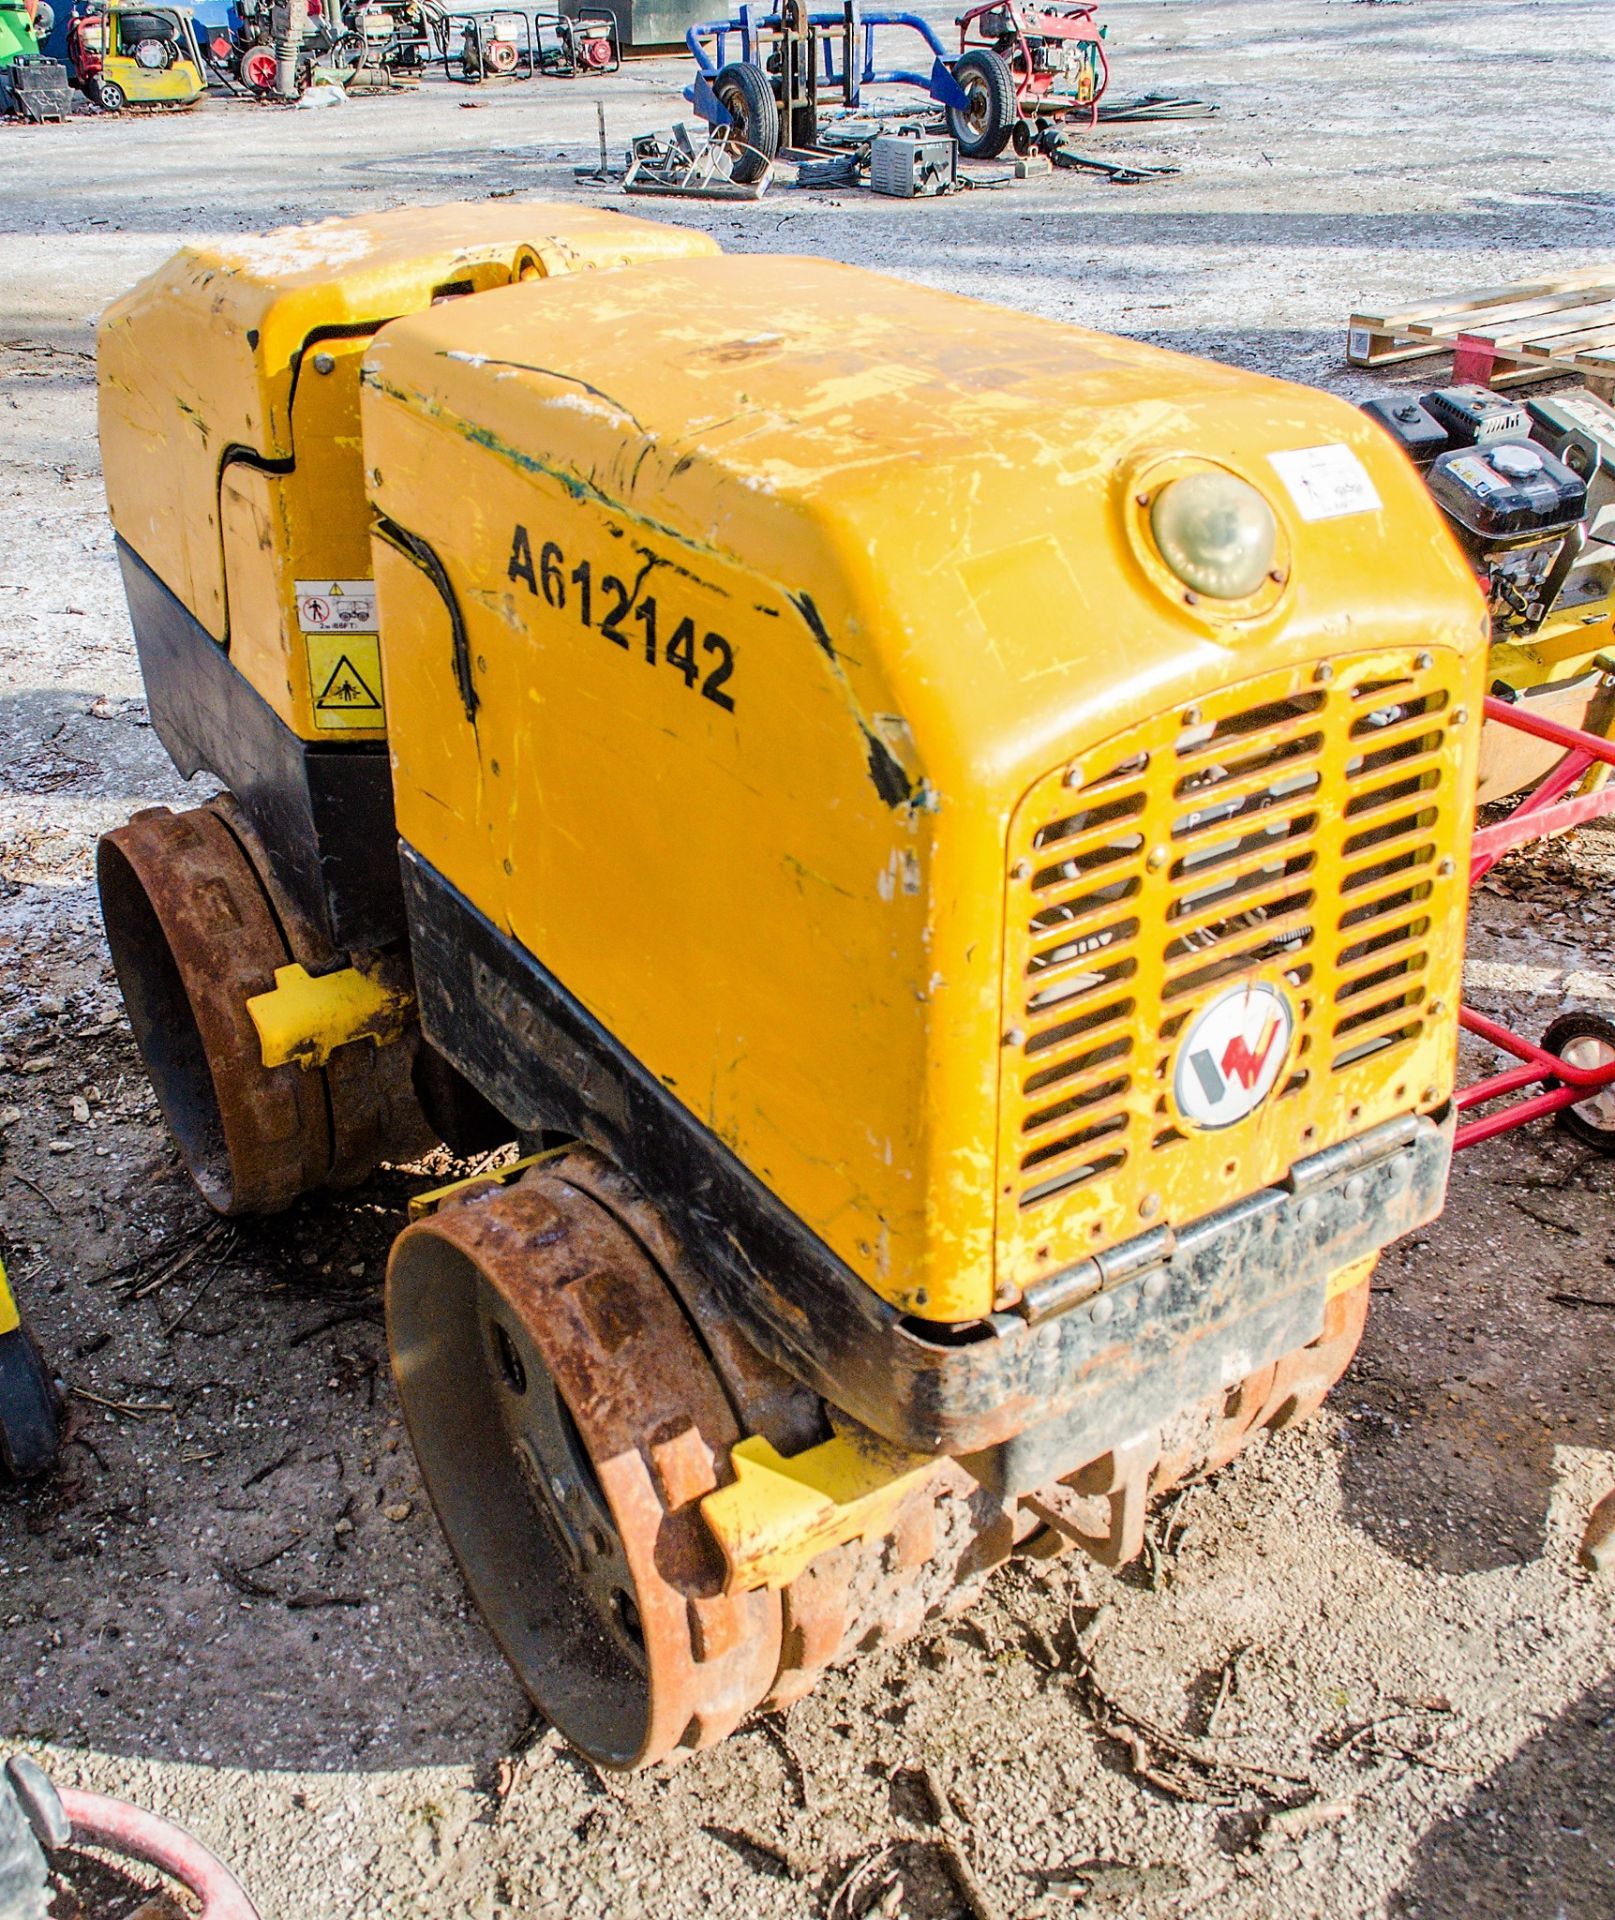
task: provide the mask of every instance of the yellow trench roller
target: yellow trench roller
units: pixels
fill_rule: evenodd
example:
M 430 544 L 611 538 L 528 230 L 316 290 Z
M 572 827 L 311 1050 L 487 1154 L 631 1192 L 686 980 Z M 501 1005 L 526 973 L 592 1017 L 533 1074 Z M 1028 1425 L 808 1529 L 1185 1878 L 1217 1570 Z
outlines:
M 398 1005 L 367 953 L 408 954 L 409 1028 L 439 1085 L 527 1147 L 514 1167 L 423 1197 L 389 1267 L 388 1320 L 402 1404 L 439 1517 L 487 1621 L 544 1712 L 601 1765 L 637 1766 L 711 1744 L 760 1703 L 784 1706 L 828 1667 L 961 1605 L 1010 1552 L 1132 1556 L 1153 1494 L 1311 1411 L 1352 1356 L 1379 1248 L 1440 1210 L 1449 1160 L 1465 877 L 1488 633 L 1483 603 L 1416 474 L 1374 424 L 1327 396 L 814 260 L 717 257 L 659 227 L 660 255 L 613 223 L 619 270 L 456 291 L 363 321 L 356 461 L 296 438 L 300 386 L 218 361 L 191 395 L 204 444 L 296 445 L 244 464 L 248 491 L 306 476 L 305 506 L 248 525 L 199 457 L 184 487 L 118 520 L 133 603 L 160 584 L 307 751 L 293 770 L 317 799 L 316 684 L 286 584 L 328 573 L 368 589 L 400 883 L 392 943 L 335 942 L 346 976 L 291 954 L 269 969 L 244 1017 L 291 1075 L 385 1049 Z M 266 316 L 296 293 L 302 345 L 372 240 L 337 223 L 248 248 Z M 317 821 L 325 921 L 359 919 L 333 814 L 304 803 L 259 811 L 293 867 Z M 112 431 L 164 406 L 148 348 L 123 346 Z M 312 545 L 316 530 L 357 525 L 356 470 L 369 494 L 369 556 Z

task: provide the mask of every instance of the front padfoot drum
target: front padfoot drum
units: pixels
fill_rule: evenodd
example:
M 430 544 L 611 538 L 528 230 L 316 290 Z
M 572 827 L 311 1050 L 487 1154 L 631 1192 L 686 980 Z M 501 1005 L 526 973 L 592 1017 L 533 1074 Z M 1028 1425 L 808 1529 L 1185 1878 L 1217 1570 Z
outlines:
M 1045 1558 L 1079 1547 L 1112 1566 L 1140 1552 L 1149 1500 L 1179 1481 L 1223 1466 L 1257 1431 L 1290 1425 L 1313 1409 L 1349 1362 L 1364 1324 L 1371 1260 L 1337 1277 L 1318 1338 L 1159 1429 L 1021 1501 L 990 1492 L 953 1460 L 940 1460 L 873 1532 L 821 1551 L 777 1591 L 724 1592 L 725 1562 L 700 1510 L 704 1495 L 732 1481 L 731 1450 L 748 1429 L 801 1427 L 801 1410 L 768 1386 L 768 1364 L 736 1352 L 725 1320 L 709 1318 L 702 1282 L 646 1202 L 596 1156 L 580 1151 L 534 1166 L 507 1185 L 496 1174 L 469 1184 L 395 1242 L 386 1289 L 389 1339 L 403 1411 L 432 1502 L 475 1601 L 529 1694 L 562 1734 L 599 1766 L 623 1770 L 677 1758 L 720 1739 L 756 1707 L 778 1711 L 809 1692 L 826 1672 L 967 1608 L 991 1571 L 1018 1549 Z M 813 1444 L 814 1433 L 798 1431 L 791 1452 Z
M 543 1166 L 511 1185 L 478 1187 L 402 1233 L 390 1259 L 387 1292 L 388 1336 L 403 1410 L 430 1497 L 475 1601 L 528 1693 L 564 1736 L 600 1767 L 626 1770 L 681 1756 L 722 1739 L 766 1696 L 779 1664 L 782 1609 L 775 1593 L 724 1594 L 724 1562 L 699 1510 L 702 1496 L 730 1478 L 729 1455 L 740 1429 L 705 1353 L 665 1279 L 637 1241 L 594 1198 Z
M 1101 1564 L 1116 1568 L 1144 1550 L 1146 1521 L 1152 1502 L 1174 1488 L 1218 1472 L 1262 1432 L 1292 1428 L 1315 1412 L 1352 1360 L 1365 1327 L 1374 1257 L 1341 1270 L 1332 1278 L 1320 1333 L 1310 1343 L 1247 1375 L 1220 1394 L 1184 1408 L 1161 1427 L 1144 1430 L 1127 1444 L 1025 1498 L 1023 1505 L 1045 1523 L 1044 1532 L 1027 1543 L 1027 1550 L 1047 1558 L 1079 1547 Z
M 324 1067 L 266 1066 L 247 1000 L 275 989 L 275 969 L 297 962 L 317 972 L 339 963 L 278 895 L 250 830 L 227 796 L 182 814 L 151 808 L 100 840 L 97 879 L 108 942 L 132 1028 L 161 1108 L 192 1178 L 211 1206 L 226 1215 L 275 1212 L 303 1193 L 360 1180 L 382 1159 L 410 1159 L 435 1141 L 410 1090 L 415 1033 L 382 1048 L 365 1041 L 336 1050 Z

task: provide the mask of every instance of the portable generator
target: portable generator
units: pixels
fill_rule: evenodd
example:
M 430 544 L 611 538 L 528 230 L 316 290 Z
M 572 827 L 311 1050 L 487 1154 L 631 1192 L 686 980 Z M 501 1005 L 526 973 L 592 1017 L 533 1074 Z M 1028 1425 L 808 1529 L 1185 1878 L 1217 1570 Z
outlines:
M 987 0 L 959 16 L 960 50 L 951 71 L 966 97 L 946 110 L 947 125 L 967 159 L 995 158 L 1013 140 L 1017 152 L 1028 152 L 1037 135 L 1077 118 L 1096 125 L 1100 99 L 1109 84 L 1109 69 L 1097 5 L 1081 0 Z
M 1422 473 L 1488 599 L 1493 638 L 1488 690 L 1536 716 L 1606 736 L 1615 722 L 1615 410 L 1586 393 L 1569 393 L 1524 403 L 1480 386 L 1459 385 L 1412 398 L 1382 396 L 1363 409 L 1394 437 Z M 1488 727 L 1483 736 L 1478 798 L 1482 803 L 1503 799 L 1540 779 L 1563 749 L 1514 728 Z
M 1448 1167 L 1465 884 L 1488 629 L 1482 597 L 1415 473 L 1356 411 L 1327 396 L 819 261 L 672 254 L 615 271 L 492 288 L 364 326 L 359 422 L 404 938 L 424 1047 L 523 1144 L 516 1164 L 419 1198 L 390 1258 L 387 1321 L 400 1397 L 431 1497 L 478 1606 L 542 1710 L 595 1762 L 625 1768 L 685 1754 L 807 1691 L 826 1668 L 961 1605 L 1011 1552 L 1133 1556 L 1151 1495 L 1311 1410 L 1351 1359 L 1378 1249 L 1440 1209 Z M 203 276 L 194 260 L 157 276 L 108 317 L 108 482 L 134 606 L 247 679 L 219 637 L 268 597 L 279 639 L 245 655 L 313 688 L 280 578 L 318 576 L 283 516 L 267 545 L 195 463 L 199 525 L 174 491 L 139 525 L 126 462 L 173 413 L 180 368 L 206 444 L 262 447 L 247 471 L 284 483 L 293 449 L 269 430 L 300 405 L 284 346 L 355 300 L 339 223 L 245 250 L 256 289 L 230 357 L 174 353 L 170 288 Z M 136 1029 L 183 1144 L 185 1086 L 165 1055 L 195 974 L 168 986 L 160 1033 L 139 1002 L 167 965 L 161 938 L 129 939 L 124 828 L 102 856 L 109 931 Z M 308 1078 L 377 1051 L 373 1031 L 314 977 L 325 1018 L 259 1023 L 264 1071 Z M 305 427 L 295 449 L 323 531 L 362 519 L 348 450 L 320 464 Z M 290 806 L 254 802 L 253 859 L 324 871 L 273 841 L 309 830 L 302 755 Z M 353 837 L 328 820 L 324 858 L 383 866 L 379 810 Z M 233 279 L 211 267 L 199 306 L 214 314 Z M 259 327 L 282 301 L 303 330 Z
M 206 92 L 203 57 L 189 7 L 148 3 L 144 0 L 92 0 L 71 16 L 67 32 L 68 66 L 73 82 L 93 104 L 106 111 L 121 111 L 131 105 L 182 109 L 195 105 Z

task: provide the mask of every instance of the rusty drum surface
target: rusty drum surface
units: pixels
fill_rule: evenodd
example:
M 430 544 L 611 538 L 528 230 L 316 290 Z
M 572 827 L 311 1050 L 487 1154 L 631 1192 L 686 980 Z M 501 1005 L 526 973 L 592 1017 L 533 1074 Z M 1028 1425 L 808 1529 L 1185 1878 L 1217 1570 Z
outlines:
M 1367 1306 L 1366 1279 L 1331 1301 L 1322 1333 L 1312 1344 L 1020 1503 L 992 1493 L 951 1460 L 905 1497 L 882 1533 L 823 1551 L 779 1592 L 724 1593 L 722 1561 L 699 1513 L 702 1495 L 731 1480 L 730 1448 L 753 1433 L 789 1454 L 816 1445 L 843 1419 L 741 1342 L 665 1224 L 622 1173 L 583 1148 L 533 1166 L 505 1185 L 498 1174 L 468 1183 L 396 1243 L 388 1279 L 388 1330 L 404 1410 L 434 1505 L 476 1601 L 530 1694 L 567 1737 L 603 1767 L 636 1768 L 713 1744 L 756 1707 L 778 1711 L 811 1690 L 823 1672 L 967 1608 L 991 1571 L 1018 1550 L 1046 1557 L 1080 1546 L 1108 1565 L 1139 1551 L 1148 1501 L 1177 1482 L 1221 1467 L 1261 1429 L 1287 1425 L 1309 1413 L 1352 1358 Z
M 475 1599 L 526 1689 L 559 1729 L 598 1765 L 621 1769 L 678 1757 L 722 1739 L 764 1698 L 779 1664 L 780 1598 L 767 1592 L 725 1595 L 722 1559 L 700 1513 L 699 1499 L 729 1475 L 729 1451 L 741 1433 L 708 1358 L 666 1281 L 642 1247 L 594 1199 L 544 1167 L 509 1186 L 476 1189 L 400 1235 L 388 1268 L 388 1328 L 400 1398 L 429 1493 Z
M 337 1050 L 323 1068 L 265 1067 L 248 999 L 274 990 L 276 969 L 294 961 L 317 973 L 342 964 L 277 890 L 251 830 L 227 794 L 183 814 L 151 808 L 102 838 L 98 851 L 98 879 L 109 946 L 134 1033 L 166 1120 L 199 1191 L 218 1212 L 231 1215 L 276 1212 L 304 1192 L 361 1180 L 383 1159 L 409 1159 L 433 1143 L 410 1080 L 417 1035 L 382 1048 L 364 1042 Z
M 331 1160 L 331 1132 L 322 1083 L 295 1065 L 265 1070 L 247 999 L 273 989 L 275 969 L 293 958 L 256 871 L 216 806 L 181 814 L 152 808 L 101 839 L 97 878 L 113 961 L 134 1032 L 166 1120 L 195 1183 L 212 1206 L 225 1215 L 274 1211 L 323 1182 Z

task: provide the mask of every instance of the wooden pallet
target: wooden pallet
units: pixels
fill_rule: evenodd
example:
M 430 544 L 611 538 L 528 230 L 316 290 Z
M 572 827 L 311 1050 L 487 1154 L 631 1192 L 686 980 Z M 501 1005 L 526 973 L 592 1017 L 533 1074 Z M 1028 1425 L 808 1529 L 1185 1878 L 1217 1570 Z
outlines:
M 1379 367 L 1449 351 L 1454 354 L 1453 380 L 1502 387 L 1579 373 L 1594 393 L 1609 400 L 1615 392 L 1615 265 L 1602 265 L 1536 282 L 1523 282 L 1429 300 L 1398 311 L 1353 313 L 1348 323 L 1347 361 L 1357 367 Z

